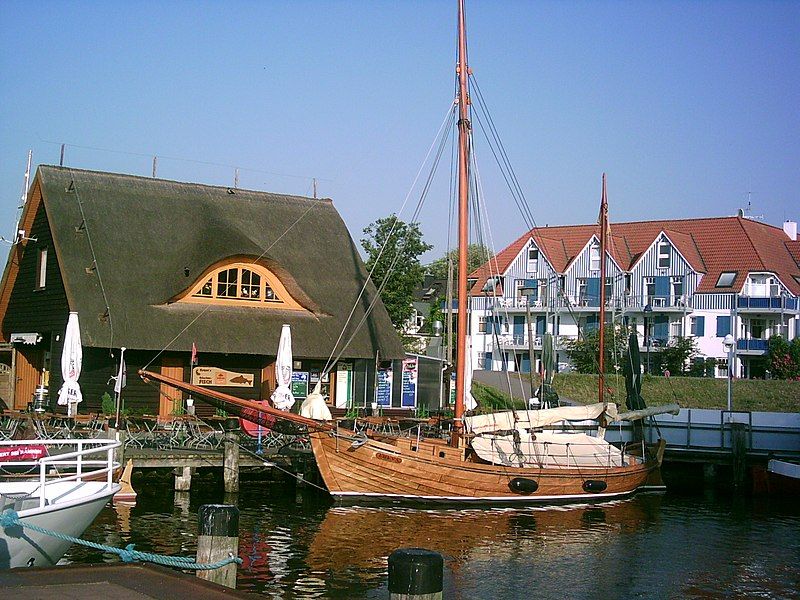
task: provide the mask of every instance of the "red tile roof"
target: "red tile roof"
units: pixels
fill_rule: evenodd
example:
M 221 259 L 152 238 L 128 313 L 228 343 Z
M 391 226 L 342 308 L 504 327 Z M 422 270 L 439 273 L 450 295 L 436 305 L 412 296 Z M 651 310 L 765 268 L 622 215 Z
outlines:
M 694 270 L 705 274 L 696 292 L 730 292 L 741 288 L 748 272 L 774 272 L 794 295 L 800 294 L 800 249 L 800 242 L 791 241 L 781 228 L 741 217 L 718 217 L 712 218 L 615 223 L 611 224 L 611 240 L 609 252 L 623 270 L 630 270 L 642 255 L 663 231 Z M 535 228 L 521 236 L 497 255 L 496 260 L 477 269 L 471 276 L 479 279 L 472 290 L 480 290 L 490 273 L 504 272 L 531 237 L 557 272 L 563 273 L 593 235 L 599 235 L 599 226 L 594 224 Z M 732 288 L 716 288 L 716 282 L 723 271 L 737 271 Z

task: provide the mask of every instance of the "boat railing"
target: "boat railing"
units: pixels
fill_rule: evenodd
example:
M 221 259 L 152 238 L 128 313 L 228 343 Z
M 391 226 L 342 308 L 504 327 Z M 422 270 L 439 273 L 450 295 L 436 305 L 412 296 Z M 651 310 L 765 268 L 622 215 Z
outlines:
M 89 480 L 95 481 L 105 479 L 106 489 L 113 487 L 113 474 L 121 465 L 114 461 L 114 450 L 121 446 L 121 442 L 111 439 L 71 439 L 39 440 L 12 440 L 0 441 L 0 447 L 29 445 L 61 448 L 75 446 L 77 450 L 42 457 L 35 460 L 16 460 L 3 463 L 5 467 L 38 467 L 39 486 L 38 490 L 39 508 L 45 507 L 47 499 L 47 490 L 57 483 L 72 481 L 80 483 Z M 70 470 L 69 474 L 59 472 L 57 477 L 52 477 L 52 468 Z M 86 458 L 103 454 L 103 459 L 93 458 Z M 50 470 L 51 477 L 47 478 Z

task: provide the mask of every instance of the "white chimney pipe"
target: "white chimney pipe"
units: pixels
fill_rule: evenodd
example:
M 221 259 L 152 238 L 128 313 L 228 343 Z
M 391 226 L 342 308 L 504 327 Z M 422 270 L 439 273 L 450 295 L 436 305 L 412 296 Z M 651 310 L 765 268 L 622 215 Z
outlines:
M 797 241 L 797 221 L 786 220 L 783 225 L 783 229 L 787 236 L 793 241 Z

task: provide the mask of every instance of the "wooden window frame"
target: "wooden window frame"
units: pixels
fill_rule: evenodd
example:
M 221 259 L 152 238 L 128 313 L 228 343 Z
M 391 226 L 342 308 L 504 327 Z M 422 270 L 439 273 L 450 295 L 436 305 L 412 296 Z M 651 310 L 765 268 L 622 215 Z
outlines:
M 47 267 L 48 247 L 39 248 L 37 259 L 36 281 L 35 286 L 35 290 L 42 290 L 46 288 Z
M 256 308 L 266 308 L 290 310 L 305 310 L 289 293 L 276 275 L 261 264 L 238 261 L 230 261 L 222 264 L 218 264 L 204 272 L 202 276 L 180 297 L 176 301 L 193 303 L 210 304 L 221 306 L 240 306 Z M 259 298 L 256 299 L 242 295 L 243 286 L 252 287 L 252 283 L 243 284 L 245 271 L 249 271 L 251 275 L 248 281 L 253 282 L 252 273 L 260 277 L 259 288 Z M 227 273 L 236 269 L 235 282 L 226 281 L 220 284 L 220 274 Z M 220 293 L 220 286 L 236 286 L 236 296 L 229 296 Z M 211 282 L 210 294 L 201 294 L 202 290 Z M 268 294 L 268 290 L 272 292 L 272 298 Z

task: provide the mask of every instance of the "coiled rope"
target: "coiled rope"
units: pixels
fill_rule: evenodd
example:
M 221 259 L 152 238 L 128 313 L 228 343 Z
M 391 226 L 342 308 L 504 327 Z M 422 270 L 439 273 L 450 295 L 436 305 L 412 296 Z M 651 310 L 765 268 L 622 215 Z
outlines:
M 214 570 L 233 563 L 242 564 L 242 558 L 231 556 L 216 562 L 205 564 L 196 562 L 192 558 L 161 555 L 147 552 L 136 551 L 134 544 L 130 544 L 123 548 L 118 548 L 81 539 L 29 523 L 21 521 L 17 512 L 13 510 L 7 510 L 0 514 L 0 527 L 6 528 L 16 526 L 22 527 L 68 542 L 81 545 L 101 551 L 118 555 L 124 563 L 139 562 L 147 562 L 189 570 Z

